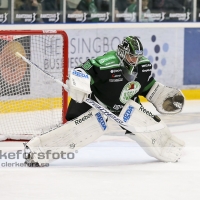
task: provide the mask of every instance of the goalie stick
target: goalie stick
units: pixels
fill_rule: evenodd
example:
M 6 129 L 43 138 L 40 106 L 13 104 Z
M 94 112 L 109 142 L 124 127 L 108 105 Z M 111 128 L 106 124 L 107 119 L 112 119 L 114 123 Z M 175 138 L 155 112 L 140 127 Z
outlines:
M 134 134 L 138 133 L 142 133 L 155 131 L 160 130 L 164 128 L 164 126 L 161 122 L 160 124 L 159 122 L 153 125 L 141 127 L 134 126 L 131 126 L 125 122 L 105 108 L 96 102 L 89 98 L 86 98 L 84 102 L 96 109 L 106 116 L 114 121 L 120 126 Z M 44 74 L 48 76 L 48 77 L 52 79 L 63 87 L 64 87 L 66 91 L 70 91 L 69 90 L 68 86 L 61 81 L 42 69 L 37 65 L 22 55 L 18 52 L 16 52 L 15 55 L 20 58 L 28 64 L 36 68 Z

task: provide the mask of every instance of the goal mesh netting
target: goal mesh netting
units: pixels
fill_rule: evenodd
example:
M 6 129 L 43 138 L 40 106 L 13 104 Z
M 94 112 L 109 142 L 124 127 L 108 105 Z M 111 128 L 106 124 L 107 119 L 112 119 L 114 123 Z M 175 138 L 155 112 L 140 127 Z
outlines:
M 47 72 L 65 83 L 68 72 L 68 41 L 66 33 L 63 31 L 0 31 L 0 140 L 12 139 L 30 140 L 34 135 L 38 135 L 47 131 L 65 122 L 64 118 L 67 107 L 67 93 L 63 90 L 61 86 L 52 80 L 37 69 L 29 65 L 19 58 L 14 55 L 17 51 Z

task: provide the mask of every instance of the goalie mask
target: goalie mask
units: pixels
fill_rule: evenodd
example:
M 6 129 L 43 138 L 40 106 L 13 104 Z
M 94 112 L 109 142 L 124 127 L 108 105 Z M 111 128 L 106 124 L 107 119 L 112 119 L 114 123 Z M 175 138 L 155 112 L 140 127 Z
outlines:
M 124 65 L 127 69 L 128 70 L 128 74 L 131 75 L 134 73 L 132 72 L 137 72 L 136 66 L 137 66 L 138 61 L 141 56 L 143 56 L 143 48 L 142 44 L 138 38 L 133 36 L 127 36 L 122 42 L 122 43 L 118 45 L 117 54 L 124 63 Z

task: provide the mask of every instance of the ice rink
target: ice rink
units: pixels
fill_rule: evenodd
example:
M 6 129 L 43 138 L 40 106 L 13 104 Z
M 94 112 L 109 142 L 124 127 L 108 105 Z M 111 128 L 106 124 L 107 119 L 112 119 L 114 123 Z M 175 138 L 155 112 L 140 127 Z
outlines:
M 102 136 L 97 140 L 91 144 L 79 150 L 75 155 L 75 159 L 60 159 L 50 164 L 50 167 L 38 168 L 31 168 L 16 166 L 15 163 L 24 163 L 22 156 L 11 160 L 0 154 L 0 199 L 3 200 L 98 200 L 200 200 L 200 101 L 194 100 L 186 101 L 186 103 L 182 113 L 174 116 L 160 116 L 167 124 L 174 135 L 184 140 L 186 144 L 182 157 L 178 163 L 166 163 L 160 162 L 153 158 L 148 156 L 134 141 L 123 135 L 123 131 L 115 131 L 107 135 Z M 1 142 L 0 145 L 1 152 L 15 152 L 18 150 L 23 150 L 23 146 L 22 142 Z M 144 107 L 155 113 L 155 109 L 148 103 L 143 103 Z M 8 168 L 9 164 L 14 164 Z

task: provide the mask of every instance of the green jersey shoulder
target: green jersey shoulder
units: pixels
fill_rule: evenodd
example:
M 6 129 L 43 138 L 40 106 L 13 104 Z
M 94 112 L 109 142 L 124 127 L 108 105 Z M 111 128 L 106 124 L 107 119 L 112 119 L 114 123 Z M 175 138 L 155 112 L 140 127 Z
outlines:
M 89 70 L 92 66 L 95 67 L 99 68 L 99 70 L 104 70 L 109 69 L 116 68 L 120 67 L 120 59 L 117 57 L 116 52 L 116 51 L 110 51 L 105 54 L 101 56 L 96 57 L 98 58 L 88 60 L 86 63 L 84 63 L 82 67 L 86 70 Z
M 145 67 L 151 66 L 151 62 L 148 60 L 150 59 L 148 59 L 144 56 L 143 56 L 139 58 L 137 65 L 142 65 L 142 67 L 144 67 L 147 66 Z

